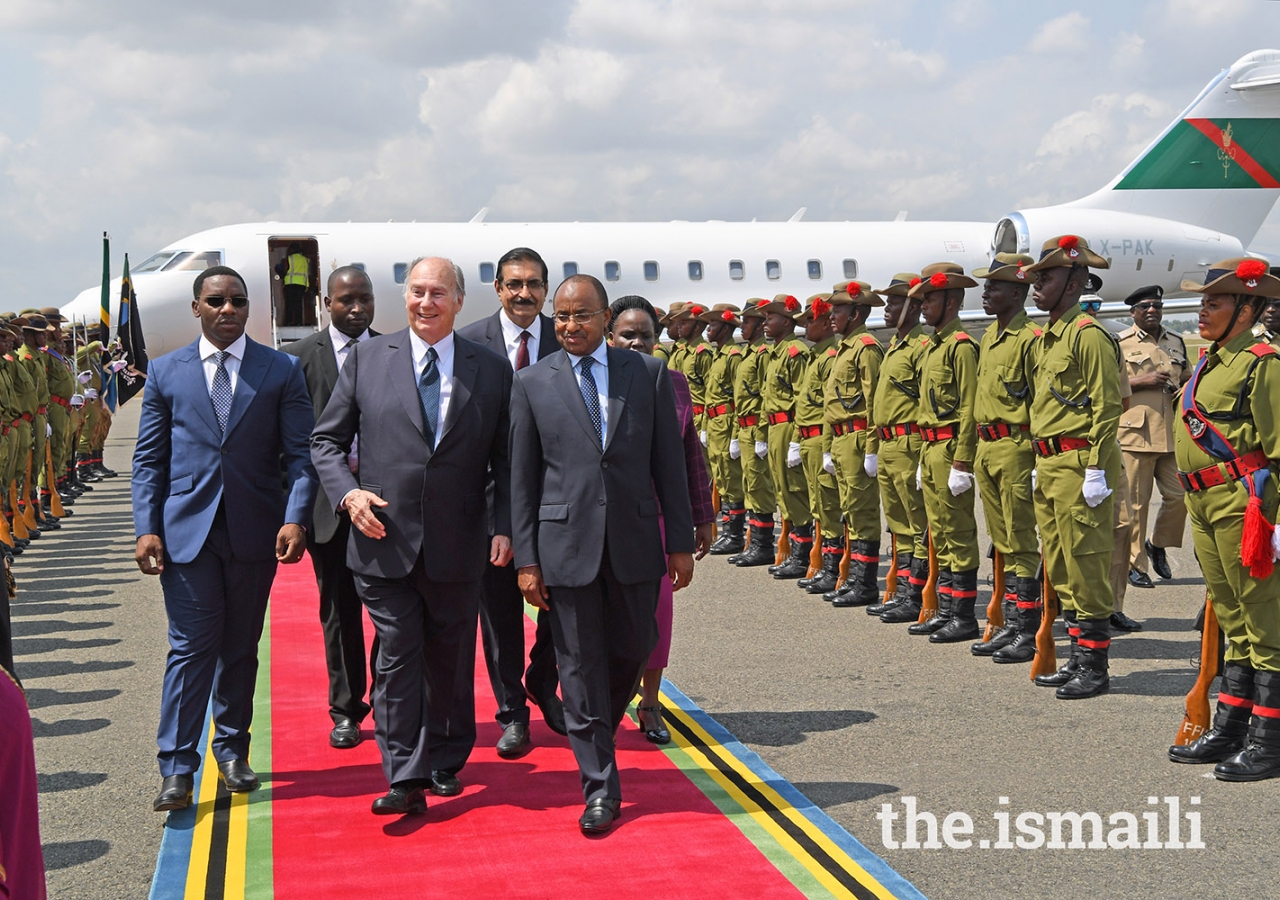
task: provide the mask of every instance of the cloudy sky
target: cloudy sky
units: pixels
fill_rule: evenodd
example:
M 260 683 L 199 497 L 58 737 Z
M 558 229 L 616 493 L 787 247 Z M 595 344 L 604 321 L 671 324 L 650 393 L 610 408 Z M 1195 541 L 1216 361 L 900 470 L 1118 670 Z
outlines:
M 937 2 L 850 0 L 383 0 L 228 0 L 186 5 L 148 0 L 0 0 L 0 268 L 12 307 L 64 303 L 99 279 L 101 231 L 113 236 L 113 271 L 127 250 L 135 264 L 163 245 L 206 227 L 254 220 L 465 220 L 487 205 L 490 221 L 560 220 L 785 219 L 803 205 L 810 220 L 955 218 L 993 221 L 1014 208 L 1070 200 L 1104 184 L 1172 119 L 1218 71 L 1251 50 L 1280 42 L 1280 3 L 1263 0 L 1167 0 L 1052 4 L 965 0 Z M 1280 249 L 1280 215 L 1273 214 L 1254 246 Z

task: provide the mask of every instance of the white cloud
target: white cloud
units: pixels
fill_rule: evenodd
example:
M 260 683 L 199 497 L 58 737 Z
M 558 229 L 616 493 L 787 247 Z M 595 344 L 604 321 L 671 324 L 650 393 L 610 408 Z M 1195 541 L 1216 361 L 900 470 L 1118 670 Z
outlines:
M 1030 52 L 1040 54 L 1083 53 L 1089 46 L 1090 19 L 1078 11 L 1074 11 L 1045 22 L 1036 32 L 1030 43 Z

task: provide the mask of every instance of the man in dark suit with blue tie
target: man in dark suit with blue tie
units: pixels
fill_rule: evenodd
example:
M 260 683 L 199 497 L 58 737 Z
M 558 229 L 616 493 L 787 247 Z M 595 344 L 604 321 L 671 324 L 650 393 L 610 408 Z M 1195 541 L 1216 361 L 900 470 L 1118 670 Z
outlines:
M 379 640 L 373 700 L 375 730 L 390 791 L 372 803 L 375 815 L 425 812 L 424 787 L 441 796 L 456 795 L 463 789 L 456 773 L 464 766 L 476 738 L 473 680 L 480 581 L 487 561 L 501 567 L 511 560 L 508 437 L 508 408 L 513 370 L 504 358 L 452 332 L 453 322 L 464 301 L 462 273 L 446 258 L 420 258 L 411 265 L 404 285 L 409 328 L 359 344 L 345 363 L 334 392 L 312 435 L 312 456 L 326 493 L 352 520 L 347 559 Z M 494 535 L 487 530 L 485 490 L 490 471 L 494 481 Z M 358 434 L 358 473 L 348 465 L 349 452 Z
M 524 756 L 531 748 L 527 696 L 540 706 L 547 726 L 561 735 L 566 734 L 548 614 L 540 610 L 529 665 L 525 671 L 524 605 L 513 566 L 490 565 L 485 568 L 480 618 L 486 663 L 498 708 L 495 718 L 504 730 L 495 748 L 499 756 L 510 760 Z M 458 334 L 505 356 L 516 373 L 559 349 L 552 318 L 540 313 L 548 292 L 548 269 L 542 258 L 532 249 L 520 247 L 507 252 L 498 260 L 494 285 L 501 307 L 494 315 L 460 329 Z M 489 530 L 493 532 L 492 509 Z M 492 482 L 488 496 L 492 502 Z
M 294 359 L 246 338 L 248 298 L 244 280 L 231 268 L 219 266 L 202 271 L 194 281 L 193 313 L 201 322 L 202 337 L 186 347 L 151 361 L 133 462 L 132 489 L 137 564 L 144 573 L 160 575 L 169 623 L 170 650 L 165 668 L 158 739 L 162 788 L 153 805 L 158 812 L 189 806 L 194 773 L 200 765 L 199 739 L 212 694 L 214 726 L 212 746 L 220 777 L 230 792 L 252 791 L 259 782 L 248 762 L 257 655 L 269 592 L 278 563 L 295 563 L 302 558 L 317 484 L 306 443 L 314 420 L 302 373 Z
M 655 616 L 661 577 L 671 577 L 677 591 L 692 580 L 695 539 L 682 442 L 671 381 L 665 366 L 653 356 L 607 347 L 609 308 L 604 286 L 592 276 L 574 275 L 561 284 L 554 301 L 556 335 L 563 349 L 517 374 L 511 395 L 512 531 L 520 589 L 528 602 L 550 613 L 570 742 L 579 766 L 586 808 L 578 824 L 584 835 L 607 832 L 620 812 L 621 791 L 615 756 L 615 736 L 658 635 Z M 660 514 L 665 523 L 665 549 L 659 522 Z
M 371 709 L 364 700 L 368 684 L 362 608 L 346 558 L 350 520 L 338 513 L 323 488 L 317 494 L 307 546 L 316 577 L 329 681 L 329 712 L 333 725 L 328 738 L 332 747 L 348 750 L 361 742 L 360 724 Z M 285 346 L 283 351 L 299 359 L 316 416 L 318 420 L 332 395 L 341 369 L 357 344 L 378 334 L 370 328 L 376 308 L 371 280 L 362 268 L 342 265 L 328 276 L 324 304 L 331 320 L 326 328 Z M 359 464 L 355 447 L 349 461 L 353 469 Z M 371 655 L 376 658 L 376 644 Z

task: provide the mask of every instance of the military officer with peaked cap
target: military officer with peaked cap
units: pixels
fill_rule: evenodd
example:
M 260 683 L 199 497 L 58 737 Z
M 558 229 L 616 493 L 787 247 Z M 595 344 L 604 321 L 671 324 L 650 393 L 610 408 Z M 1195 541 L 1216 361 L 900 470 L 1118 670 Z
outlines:
M 768 363 L 772 358 L 771 345 L 766 342 L 764 328 L 765 316 L 770 300 L 752 297 L 745 305 L 740 328 L 745 345 L 743 358 L 736 371 L 734 395 L 736 426 L 735 436 L 740 448 L 744 498 L 750 530 L 750 544 L 742 554 L 730 557 L 729 561 L 741 567 L 768 565 L 774 562 L 774 511 L 778 504 L 768 462 L 768 421 L 763 402 L 765 376 Z
M 713 480 L 719 492 L 721 532 L 709 551 L 716 555 L 735 554 L 743 550 L 746 515 L 743 493 L 740 445 L 735 438 L 735 416 L 734 395 L 736 372 L 743 358 L 743 350 L 734 340 L 734 334 L 741 322 L 735 304 L 718 303 L 698 317 L 708 326 L 707 338 L 715 347 L 704 390 L 704 414 L 707 439 L 706 452 Z
M 1277 469 L 1280 462 L 1280 369 L 1275 348 L 1254 336 L 1252 329 L 1268 298 L 1280 298 L 1280 279 L 1268 273 L 1266 260 L 1238 257 L 1213 264 L 1203 283 L 1183 280 L 1181 289 L 1204 294 L 1199 315 L 1199 334 L 1212 343 L 1183 390 L 1173 444 L 1190 518 L 1195 549 L 1213 607 L 1227 643 L 1223 676 L 1212 728 L 1191 745 L 1170 747 L 1170 759 L 1184 763 L 1215 763 L 1214 776 L 1226 781 L 1253 781 L 1280 776 L 1280 578 L 1272 563 L 1280 543 L 1280 533 L 1273 528 L 1278 506 Z
M 1122 464 L 1116 436 L 1121 409 L 1119 391 L 1119 351 L 1112 334 L 1078 304 L 1090 268 L 1108 268 L 1108 261 L 1090 250 L 1085 238 L 1065 234 L 1045 242 L 1038 261 L 1026 269 L 1036 277 L 1033 296 L 1037 308 L 1049 314 L 1049 323 L 1036 347 L 1030 425 L 1037 460 L 1034 496 L 1046 574 L 1059 596 L 1071 643 L 1071 657 L 1057 673 L 1036 677 L 1037 685 L 1055 687 L 1059 699 L 1083 699 L 1109 690 L 1108 659 L 1114 597 L 1107 577 L 1114 544 L 1114 490 Z

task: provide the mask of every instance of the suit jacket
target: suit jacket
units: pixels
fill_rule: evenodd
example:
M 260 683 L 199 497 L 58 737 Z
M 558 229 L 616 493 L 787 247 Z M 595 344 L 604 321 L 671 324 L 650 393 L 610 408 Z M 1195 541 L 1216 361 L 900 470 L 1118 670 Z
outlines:
M 285 346 L 283 352 L 298 358 L 312 402 L 315 420 L 319 420 L 333 392 L 339 374 L 330 333 L 327 327 L 315 333 Z M 325 543 L 333 539 L 338 527 L 339 515 L 322 486 L 318 489 L 312 517 L 312 535 L 315 541 Z M 379 333 L 370 329 L 370 337 L 376 337 Z
M 178 564 L 192 562 L 204 544 L 220 502 L 225 506 L 231 545 L 236 556 L 247 561 L 274 558 L 276 534 L 285 522 L 309 526 L 317 483 L 307 446 L 314 417 L 301 369 L 291 357 L 247 339 L 225 433 L 220 433 L 199 354 L 199 341 L 150 362 L 133 463 L 132 494 L 136 535 L 157 534 L 162 538 L 168 558 Z
M 668 570 L 658 520 L 660 508 L 665 518 L 667 552 L 694 552 L 695 543 L 683 448 L 670 376 L 660 359 L 632 351 L 609 348 L 608 434 L 603 452 L 598 442 L 567 353 L 562 350 L 519 372 L 514 382 L 511 405 L 512 531 L 516 567 L 539 565 L 547 586 L 578 587 L 590 583 L 599 573 L 606 544 L 613 573 L 624 585 L 662 578 Z
M 512 370 L 506 359 L 456 334 L 452 393 L 447 416 L 434 452 L 428 446 L 413 364 L 409 328 L 356 345 L 346 362 L 333 394 L 311 437 L 312 457 L 324 489 L 336 505 L 351 489 L 362 488 L 390 501 L 379 515 L 388 532 L 381 540 L 370 539 L 352 527 L 347 558 L 352 571 L 368 576 L 398 578 L 408 575 L 421 552 L 427 577 L 438 582 L 478 581 L 489 558 L 484 489 L 490 467 L 496 476 L 495 512 L 499 534 L 510 534 L 508 415 Z M 355 434 L 360 436 L 358 478 L 349 470 L 347 454 Z

